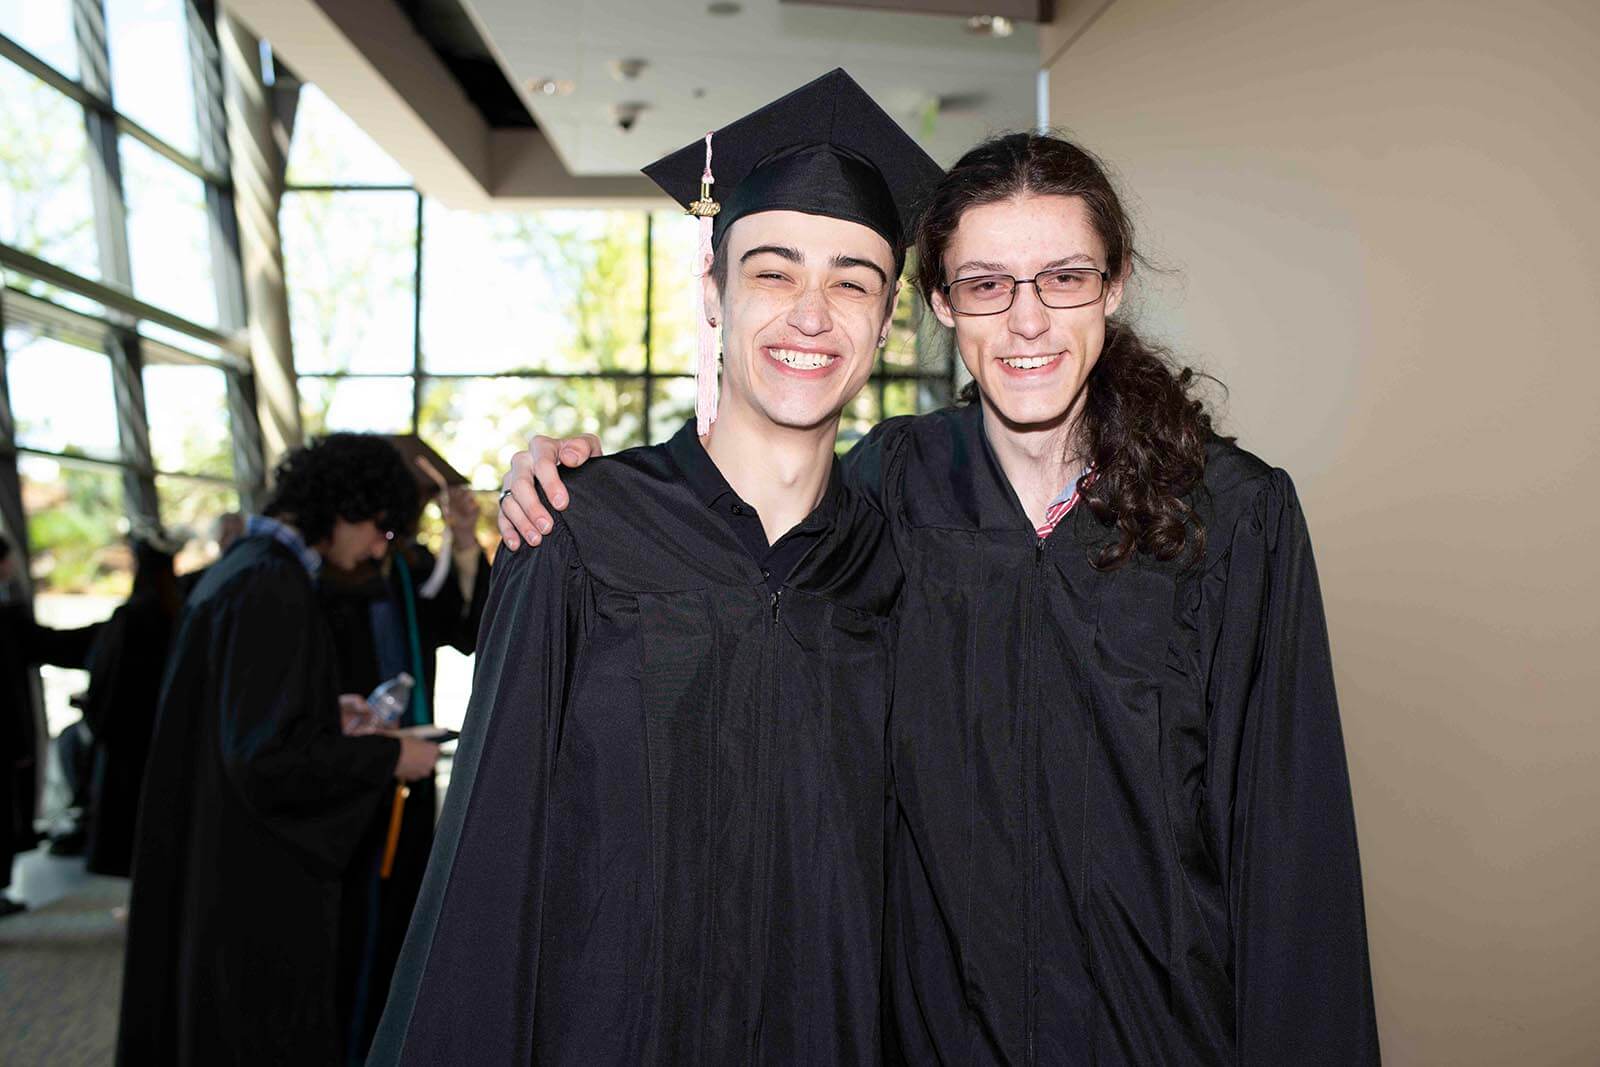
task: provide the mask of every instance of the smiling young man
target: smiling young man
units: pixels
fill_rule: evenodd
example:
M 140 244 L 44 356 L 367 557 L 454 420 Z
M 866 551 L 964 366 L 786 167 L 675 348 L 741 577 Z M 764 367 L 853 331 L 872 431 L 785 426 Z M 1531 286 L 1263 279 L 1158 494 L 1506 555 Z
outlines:
M 723 379 L 714 423 L 708 403 L 670 442 L 590 463 L 568 486 L 577 506 L 536 551 L 507 552 L 496 563 L 467 722 L 428 873 L 370 1063 L 859 1063 L 879 1060 L 890 608 L 901 582 L 880 515 L 839 481 L 832 449 L 841 412 L 866 381 L 886 333 L 914 209 L 939 168 L 840 70 L 646 169 L 679 203 L 721 201 L 703 260 L 706 320 L 721 331 Z M 716 179 L 701 187 L 713 151 Z

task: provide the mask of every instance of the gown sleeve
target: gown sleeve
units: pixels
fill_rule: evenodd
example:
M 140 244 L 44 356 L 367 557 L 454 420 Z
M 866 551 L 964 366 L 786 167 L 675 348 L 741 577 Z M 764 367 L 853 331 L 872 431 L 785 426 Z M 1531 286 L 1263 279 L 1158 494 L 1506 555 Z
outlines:
M 574 639 L 571 609 L 582 602 L 581 573 L 568 529 L 558 521 L 557 532 L 536 549 L 501 550 L 496 560 L 481 633 L 471 699 L 435 843 L 368 1064 L 532 1063 L 533 1015 L 539 963 L 545 875 L 545 823 L 549 785 Z
M 1207 797 L 1228 797 L 1225 863 L 1231 899 L 1239 1063 L 1248 1067 L 1288 1064 L 1353 1066 L 1379 1063 L 1355 824 L 1322 602 L 1305 520 L 1288 475 L 1274 470 L 1237 521 L 1228 554 L 1208 580 L 1220 611 L 1209 693 L 1213 753 L 1233 753 L 1213 762 Z
M 35 665 L 46 664 L 60 667 L 81 669 L 86 666 L 94 643 L 106 624 L 101 623 L 77 629 L 55 629 L 25 619 L 22 630 L 26 662 Z
M 412 595 L 423 653 L 428 656 L 441 647 L 448 645 L 457 647 L 466 607 L 458 579 L 458 572 L 454 559 L 449 560 L 446 580 L 433 597 L 423 597 L 421 589 L 438 558 L 431 553 L 426 553 L 409 566 L 412 588 Z
M 328 636 L 325 628 L 307 626 L 307 617 L 316 610 L 309 587 L 299 596 L 288 593 L 275 571 L 252 577 L 251 585 L 210 620 L 210 645 L 215 673 L 215 701 L 220 713 L 218 741 L 223 769 L 236 796 L 259 823 L 327 876 L 341 874 L 387 792 L 399 754 L 399 741 L 386 736 L 347 737 L 342 733 L 331 669 L 317 657 L 332 654 L 316 644 Z
M 469 597 L 463 595 L 457 562 L 452 557 L 448 580 L 435 601 L 421 601 L 419 608 L 431 616 L 428 625 L 430 645 L 434 648 L 448 645 L 465 655 L 473 654 L 489 587 L 490 565 L 484 553 L 479 550 Z
M 913 416 L 896 416 L 879 423 L 853 446 L 840 462 L 840 471 L 845 483 L 870 501 L 879 512 L 885 511 L 885 486 L 901 437 L 909 428 Z

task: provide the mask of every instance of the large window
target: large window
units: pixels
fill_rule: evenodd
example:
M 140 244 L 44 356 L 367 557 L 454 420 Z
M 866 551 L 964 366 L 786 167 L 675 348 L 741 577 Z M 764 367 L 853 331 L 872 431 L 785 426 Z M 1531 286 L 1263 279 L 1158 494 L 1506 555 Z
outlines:
M 17 65 L 0 59 L 0 242 L 50 261 L 87 278 L 100 277 L 88 144 L 82 110 L 76 103 Z
M 419 432 L 482 490 L 495 488 L 509 458 L 531 431 L 597 432 L 611 450 L 667 439 L 693 412 L 694 331 L 692 281 L 686 270 L 697 236 L 693 220 L 677 212 L 632 210 L 458 211 L 422 196 L 394 162 L 312 85 L 301 88 L 289 161 L 290 188 L 280 212 L 303 421 L 308 433 L 339 429 Z M 849 410 L 840 439 L 847 444 L 883 417 L 931 409 L 949 400 L 952 369 L 948 351 L 935 354 L 917 342 L 920 310 L 907 287 L 895 315 L 893 335 L 869 386 Z
M 35 614 L 48 625 L 82 625 L 107 615 L 131 588 L 130 529 L 188 527 L 197 534 L 179 558 L 179 572 L 203 564 L 212 548 L 208 535 L 217 513 L 236 508 L 258 487 L 242 482 L 260 468 L 242 323 L 229 319 L 241 305 L 225 141 L 201 116 L 223 113 L 211 3 L 195 0 L 0 0 L 0 389 L 0 526 L 25 549 Z M 52 731 L 74 716 L 65 699 L 85 682 L 80 672 L 46 671 L 46 699 Z
M 414 369 L 414 250 L 417 230 L 417 196 L 410 191 L 340 192 L 304 192 L 286 197 L 280 215 L 296 364 L 300 374 L 408 374 Z

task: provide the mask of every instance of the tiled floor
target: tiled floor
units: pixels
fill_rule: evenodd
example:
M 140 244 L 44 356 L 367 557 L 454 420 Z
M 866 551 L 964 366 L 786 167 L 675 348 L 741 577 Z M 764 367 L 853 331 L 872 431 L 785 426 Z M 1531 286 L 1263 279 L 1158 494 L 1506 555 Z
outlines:
M 124 927 L 114 911 L 127 900 L 127 880 L 86 875 L 82 858 L 57 858 L 40 849 L 21 856 L 14 865 L 12 893 L 27 903 L 29 910 L 0 920 L 0 1064 L 107 1064 L 112 1062 L 120 995 Z

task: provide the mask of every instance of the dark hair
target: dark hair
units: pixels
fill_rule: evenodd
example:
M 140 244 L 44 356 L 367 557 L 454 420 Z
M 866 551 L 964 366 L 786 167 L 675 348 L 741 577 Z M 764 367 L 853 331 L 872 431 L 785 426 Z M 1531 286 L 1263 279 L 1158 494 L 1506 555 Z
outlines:
M 1114 316 L 1108 322 L 1104 347 L 1086 382 L 1084 404 L 1072 445 L 1094 465 L 1094 476 L 1079 485 L 1084 500 L 1101 524 L 1116 527 L 1117 539 L 1098 553 L 1095 565 L 1107 570 L 1122 566 L 1139 552 L 1167 562 L 1185 554 L 1190 563 L 1203 556 L 1205 531 L 1183 496 L 1199 484 L 1204 472 L 1206 443 L 1213 434 L 1212 419 L 1192 390 L 1204 376 L 1187 367 L 1177 368 L 1168 351 L 1144 341 L 1130 325 Z M 1031 194 L 1078 197 L 1105 246 L 1109 274 L 1126 280 L 1142 258 L 1134 247 L 1132 223 L 1101 163 L 1083 148 L 1054 136 L 1021 132 L 993 138 L 964 154 L 935 189 L 918 231 L 916 284 L 931 307 L 933 293 L 945 283 L 943 255 L 967 209 Z M 964 402 L 977 400 L 975 382 L 962 392 Z
M 0 532 L 0 562 L 8 558 L 12 550 L 12 545 L 8 537 L 2 532 Z
M 175 573 L 173 554 L 136 536 L 132 541 L 134 556 L 134 576 L 129 600 L 140 599 L 154 600 L 169 618 L 176 618 L 182 600 Z
M 372 519 L 398 535 L 409 535 L 419 513 L 419 497 L 415 482 L 396 448 L 381 436 L 369 434 L 334 433 L 288 453 L 275 469 L 275 484 L 263 514 L 290 519 L 308 544 L 316 544 L 331 535 L 337 518 L 356 523 Z

